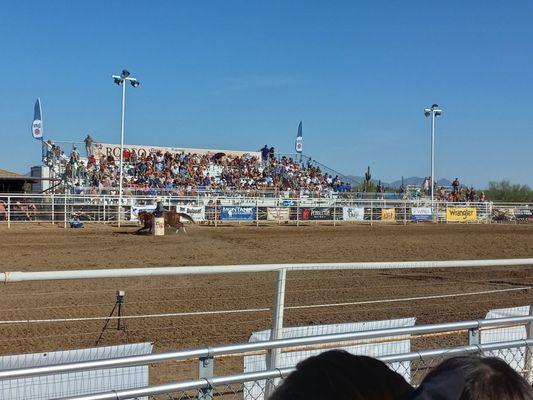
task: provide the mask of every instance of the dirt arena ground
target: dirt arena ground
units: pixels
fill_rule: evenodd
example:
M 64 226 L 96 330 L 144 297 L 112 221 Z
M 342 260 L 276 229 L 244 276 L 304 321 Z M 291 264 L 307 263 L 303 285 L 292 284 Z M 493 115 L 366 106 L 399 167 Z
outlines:
M 158 237 L 133 235 L 134 227 L 89 226 L 84 229 L 75 230 L 43 224 L 0 226 L 0 258 L 2 271 L 26 271 L 134 267 L 309 262 L 390 261 L 510 258 L 533 257 L 533 225 L 449 225 L 307 226 L 219 227 L 191 226 L 186 234 Z M 0 290 L 0 354 L 13 354 L 94 346 L 100 336 L 99 345 L 144 341 L 154 341 L 154 351 L 247 341 L 252 332 L 270 328 L 276 277 L 271 273 L 233 275 L 40 282 L 3 284 Z M 417 323 L 428 323 L 484 317 L 489 309 L 532 304 L 533 268 L 500 267 L 489 269 L 479 268 L 444 270 L 292 272 L 288 273 L 285 326 L 298 326 L 417 316 Z M 115 303 L 115 291 L 126 290 L 125 310 L 126 330 L 117 330 L 117 320 L 112 320 L 102 334 L 103 326 Z M 414 346 L 424 347 L 457 344 L 461 339 L 451 336 L 417 342 Z M 163 369 L 156 375 L 155 382 L 176 377 L 175 370 Z M 179 376 L 194 376 L 194 367 Z M 297 308 L 310 305 L 321 305 L 326 307 Z

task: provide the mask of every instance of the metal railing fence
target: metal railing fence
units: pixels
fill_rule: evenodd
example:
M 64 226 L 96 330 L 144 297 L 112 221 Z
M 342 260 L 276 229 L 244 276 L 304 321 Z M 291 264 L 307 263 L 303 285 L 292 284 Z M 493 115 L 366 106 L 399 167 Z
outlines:
M 242 399 L 242 393 L 251 389 L 244 386 L 249 383 L 258 388 L 264 397 L 270 382 L 274 385 L 276 380 L 287 376 L 295 367 L 278 368 L 274 366 L 264 371 L 243 373 L 224 376 L 214 376 L 213 367 L 216 357 L 233 354 L 242 355 L 275 349 L 289 349 L 286 351 L 297 351 L 301 347 L 322 344 L 332 344 L 339 347 L 344 342 L 361 341 L 365 339 L 392 339 L 399 336 L 413 338 L 422 334 L 446 332 L 468 333 L 469 345 L 463 346 L 422 350 L 399 354 L 387 354 L 377 357 L 387 364 L 398 373 L 408 375 L 412 384 L 418 384 L 426 373 L 440 361 L 445 358 L 467 354 L 477 354 L 502 357 L 531 382 L 532 359 L 531 354 L 533 339 L 528 335 L 526 339 L 491 343 L 480 343 L 478 339 L 483 330 L 505 326 L 525 325 L 530 327 L 533 321 L 533 316 L 484 320 L 477 320 L 368 331 L 325 335 L 219 346 L 147 355 L 44 366 L 0 371 L 0 384 L 5 380 L 20 380 L 54 374 L 64 373 L 71 374 L 74 378 L 76 372 L 128 367 L 161 363 L 160 362 L 193 359 L 198 362 L 199 378 L 188 381 L 111 391 L 94 394 L 69 397 L 69 399 L 84 400 L 126 399 L 165 394 L 178 393 L 180 398 L 210 398 L 237 395 Z M 233 393 L 227 391 L 229 385 L 236 385 Z M 209 369 L 203 367 L 206 362 L 211 365 Z M 509 360 L 509 355 L 516 358 Z
M 520 266 L 533 266 L 533 258 L 521 259 L 469 260 L 402 262 L 322 263 L 298 264 L 285 264 L 173 267 L 25 272 L 12 271 L 0 273 L 0 281 L 7 285 L 14 285 L 18 282 L 88 279 L 99 279 L 165 276 L 181 276 L 270 272 L 276 272 L 276 289 L 271 303 L 272 325 L 270 340 L 193 349 L 184 351 L 157 353 L 152 355 L 32 368 L 23 370 L 10 370 L 0 371 L 0 379 L 21 379 L 52 373 L 74 374 L 80 371 L 88 371 L 98 368 L 124 367 L 130 365 L 150 365 L 170 361 L 191 359 L 198 363 L 198 380 L 184 383 L 120 391 L 120 397 L 108 397 L 111 393 L 104 394 L 100 397 L 82 397 L 83 399 L 132 398 L 139 396 L 149 396 L 180 391 L 180 398 L 187 396 L 204 399 L 211 398 L 221 386 L 234 385 L 237 394 L 242 398 L 244 391 L 250 390 L 242 384 L 261 381 L 258 390 L 263 391 L 274 384 L 283 350 L 291 350 L 335 343 L 367 343 L 386 338 L 392 342 L 401 338 L 413 339 L 427 335 L 451 333 L 468 335 L 468 346 L 431 350 L 423 350 L 402 355 L 413 362 L 409 373 L 422 375 L 439 357 L 463 352 L 494 351 L 501 349 L 516 348 L 518 353 L 510 353 L 513 358 L 519 354 L 521 358 L 531 364 L 532 357 L 529 351 L 531 344 L 533 315 L 485 320 L 476 320 L 406 327 L 288 338 L 283 337 L 287 273 L 296 274 L 306 271 L 372 270 L 441 269 L 479 267 L 489 271 L 493 268 Z M 214 378 L 214 365 L 216 360 L 232 355 L 243 355 L 266 351 L 266 375 L 236 375 Z M 509 341 L 500 340 L 495 344 L 482 343 L 480 339 L 482 333 L 490 329 L 509 326 L 526 326 L 527 340 Z M 399 356 L 389 354 L 382 359 L 392 365 Z M 263 381 L 270 376 L 273 384 L 265 386 Z M 524 367 L 524 373 L 533 369 Z M 189 390 L 198 390 L 191 394 Z
M 331 198 L 292 198 L 280 196 L 274 197 L 216 196 L 205 193 L 198 193 L 194 196 L 165 196 L 160 198 L 167 209 L 181 208 L 196 213 L 196 221 L 215 225 L 224 224 L 245 224 L 258 226 L 265 224 L 285 224 L 298 225 L 320 224 L 339 225 L 349 223 L 370 224 L 381 223 L 406 224 L 423 222 L 446 223 L 533 223 L 533 204 L 485 203 L 460 203 L 438 202 L 433 203 L 422 200 L 362 199 L 341 197 Z M 76 214 L 82 221 L 108 223 L 116 222 L 120 215 L 121 221 L 135 221 L 135 209 L 155 204 L 156 196 L 124 196 L 122 207 L 119 207 L 119 198 L 115 195 L 72 195 L 68 194 L 26 195 L 0 195 L 0 223 L 7 223 L 8 227 L 13 223 L 49 222 L 55 224 L 61 224 L 66 227 L 70 218 Z

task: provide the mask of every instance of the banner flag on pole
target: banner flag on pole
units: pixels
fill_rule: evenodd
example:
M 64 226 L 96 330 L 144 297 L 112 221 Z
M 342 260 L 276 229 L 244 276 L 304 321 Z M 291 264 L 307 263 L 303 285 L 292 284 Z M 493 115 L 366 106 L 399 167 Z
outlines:
M 34 117 L 32 125 L 32 134 L 35 139 L 41 139 L 42 141 L 43 135 L 43 125 L 42 118 L 41 103 L 39 98 L 37 98 L 34 108 Z
M 296 138 L 295 145 L 295 149 L 297 153 L 302 153 L 303 147 L 302 128 L 302 121 L 300 121 L 298 128 L 297 136 Z

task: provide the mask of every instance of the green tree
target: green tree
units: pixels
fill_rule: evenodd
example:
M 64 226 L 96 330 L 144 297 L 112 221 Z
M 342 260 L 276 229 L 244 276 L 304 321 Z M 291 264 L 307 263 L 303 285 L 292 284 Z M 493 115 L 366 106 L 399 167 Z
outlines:
M 513 184 L 507 180 L 503 180 L 499 182 L 490 181 L 488 188 L 485 193 L 488 200 L 494 201 L 511 202 L 533 202 L 533 191 L 528 185 Z

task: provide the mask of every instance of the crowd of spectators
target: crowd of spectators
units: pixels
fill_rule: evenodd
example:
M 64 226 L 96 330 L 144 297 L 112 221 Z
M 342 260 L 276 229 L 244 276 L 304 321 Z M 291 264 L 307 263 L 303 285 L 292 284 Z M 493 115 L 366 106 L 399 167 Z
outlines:
M 351 184 L 341 181 L 338 176 L 331 176 L 309 162 L 305 164 L 289 157 L 276 157 L 274 148 L 265 146 L 261 151 L 261 158 L 248 154 L 239 156 L 220 153 L 196 154 L 161 152 L 145 155 L 141 155 L 125 150 L 123 156 L 123 188 L 152 188 L 170 191 L 180 189 L 188 191 L 206 189 L 263 190 L 323 192 L 328 191 L 348 192 L 352 190 Z M 82 157 L 75 146 L 68 156 L 57 146 L 50 143 L 49 157 L 53 162 L 62 164 L 62 178 L 73 187 L 118 188 L 120 174 L 119 167 L 119 160 L 112 155 L 97 157 L 86 143 L 88 157 Z
M 412 387 L 402 376 L 389 368 L 385 363 L 370 357 L 353 355 L 344 351 L 332 350 L 307 359 L 298 364 L 295 371 L 282 381 L 281 385 L 274 391 L 269 400 L 320 400 L 325 399 L 348 400 L 533 400 L 533 390 L 526 380 L 516 372 L 502 359 L 489 357 L 467 356 L 456 357 L 446 360 L 429 372 L 417 388 Z

